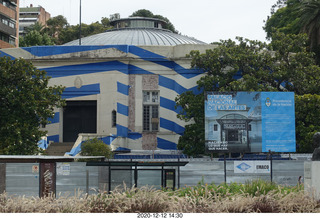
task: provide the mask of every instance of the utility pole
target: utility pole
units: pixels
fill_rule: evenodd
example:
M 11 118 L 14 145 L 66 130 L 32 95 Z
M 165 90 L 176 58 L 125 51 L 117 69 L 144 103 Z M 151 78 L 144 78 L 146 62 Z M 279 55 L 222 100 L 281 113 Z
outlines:
M 80 4 L 79 17 L 79 21 L 80 19 L 79 24 L 79 45 L 81 45 L 81 0 L 80 0 Z

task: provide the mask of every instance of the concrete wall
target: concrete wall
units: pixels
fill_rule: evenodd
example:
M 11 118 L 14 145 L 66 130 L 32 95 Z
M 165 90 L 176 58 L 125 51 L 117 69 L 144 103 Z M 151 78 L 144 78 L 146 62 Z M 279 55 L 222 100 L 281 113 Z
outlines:
M 305 185 L 305 192 L 310 195 L 316 197 L 314 198 L 320 199 L 320 161 L 309 161 L 304 163 L 304 175 L 305 181 L 304 179 Z

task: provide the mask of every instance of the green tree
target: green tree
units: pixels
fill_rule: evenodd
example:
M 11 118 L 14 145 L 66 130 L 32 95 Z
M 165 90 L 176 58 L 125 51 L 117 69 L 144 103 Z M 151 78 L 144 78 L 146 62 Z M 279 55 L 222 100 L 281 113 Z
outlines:
M 200 94 L 195 94 L 189 91 L 180 95 L 176 99 L 176 106 L 181 108 L 178 117 L 188 122 L 195 122 L 186 126 L 184 135 L 181 136 L 178 143 L 178 148 L 183 150 L 188 155 L 195 155 L 199 152 L 203 152 L 204 147 L 203 140 L 199 140 L 204 134 L 204 91 L 290 91 L 294 92 L 298 95 L 319 93 L 318 85 L 320 82 L 320 67 L 315 64 L 312 53 L 307 52 L 306 46 L 307 36 L 302 34 L 296 35 L 287 35 L 278 32 L 273 34 L 273 40 L 270 44 L 244 39 L 239 37 L 237 42 L 231 40 L 221 41 L 221 44 L 212 50 L 207 50 L 203 55 L 198 51 L 192 51 L 188 56 L 192 58 L 191 67 L 200 69 L 207 73 L 197 83 Z M 302 139 L 297 139 L 298 143 Z M 198 136 L 193 135 L 197 133 Z
M 166 29 L 170 30 L 174 33 L 178 33 L 178 32 L 175 28 L 173 24 L 171 23 L 169 19 L 160 15 L 155 15 L 150 11 L 145 9 L 141 9 L 135 12 L 130 16 L 128 17 L 146 17 L 160 19 L 165 21 L 166 23 L 163 28 Z
M 194 94 L 191 90 L 181 94 L 175 99 L 176 103 L 176 107 L 180 107 L 181 110 L 177 117 L 182 120 L 188 123 L 185 127 L 184 133 L 179 139 L 177 147 L 179 150 L 183 150 L 184 154 L 191 156 L 202 154 L 204 154 L 205 137 L 204 132 L 204 95 L 201 91 L 199 94 Z M 203 88 L 199 86 L 199 89 Z
M 301 29 L 301 25 L 299 22 L 300 18 L 299 11 L 300 1 L 302 0 L 281 0 L 271 7 L 271 16 L 268 17 L 265 23 L 265 26 L 263 27 L 267 34 L 267 39 L 271 39 L 273 32 L 277 31 L 282 32 L 286 34 L 299 34 L 299 33 Z
M 42 26 L 41 24 L 37 23 L 28 28 L 28 33 L 24 38 L 20 38 L 20 46 L 26 46 L 49 45 L 61 45 L 63 44 L 79 38 L 79 25 L 70 25 L 65 17 L 61 15 L 52 18 L 47 21 L 47 27 Z M 109 19 L 103 17 L 101 19 L 101 23 L 97 21 L 98 22 L 91 23 L 90 25 L 86 24 L 82 24 L 81 31 L 82 37 L 90 36 L 91 35 L 101 33 L 111 28 L 109 23 Z
M 296 138 L 298 139 L 297 146 L 297 152 L 304 153 L 313 153 L 313 136 L 316 132 L 320 132 L 320 126 L 319 122 L 320 116 L 320 95 L 314 94 L 316 95 L 306 94 L 305 95 L 295 96 L 295 100 L 296 122 Z
M 111 158 L 112 154 L 112 152 L 110 146 L 104 143 L 103 141 L 96 138 L 92 139 L 91 139 L 81 144 L 81 150 L 80 154 L 83 156 L 104 156 L 107 158 Z
M 26 27 L 26 31 L 27 33 L 31 31 L 35 31 L 42 32 L 44 30 L 45 26 L 38 22 L 33 23 L 35 24 L 28 26 L 30 27 Z
M 110 20 L 108 18 L 104 17 L 101 18 L 101 23 L 103 27 L 109 29 L 110 27 Z
M 282 32 L 286 34 L 293 34 L 306 33 L 309 38 L 309 50 L 316 54 L 315 58 L 318 65 L 320 64 L 320 12 L 320 0 L 280 0 L 271 8 L 271 16 L 267 20 L 265 24 L 264 29 L 266 31 L 268 39 L 272 39 L 273 32 L 278 31 Z
M 299 23 L 301 27 L 301 31 L 308 34 L 310 46 L 311 50 L 315 52 L 316 53 L 318 58 L 317 62 L 320 63 L 320 1 L 318 0 L 304 0 L 306 1 L 302 1 L 301 5 L 299 7 L 299 12 L 301 15 L 299 22 Z
M 63 106 L 64 102 L 61 98 L 63 87 L 59 86 L 48 86 L 49 79 L 45 71 L 41 71 L 37 69 L 29 62 L 22 59 L 11 60 L 9 57 L 0 58 L 0 154 L 23 155 L 30 155 L 38 153 L 38 146 L 37 144 L 41 137 L 45 135 L 46 131 L 41 131 L 39 127 L 48 124 L 48 117 L 53 117 L 54 113 L 54 106 L 59 107 Z
M 22 37 L 19 37 L 19 46 L 22 47 L 26 47 L 44 45 L 54 45 L 54 38 L 48 35 L 46 32 L 45 26 L 38 22 L 35 23 L 27 28 L 26 29 L 26 35 Z
M 74 40 L 79 39 L 79 25 L 71 25 L 66 28 L 62 29 L 59 33 L 58 37 L 56 39 L 56 43 L 57 45 L 61 45 Z
M 20 37 L 19 40 L 19 46 L 22 47 L 38 46 L 43 45 L 54 45 L 55 43 L 53 38 L 51 37 L 46 33 L 42 33 L 36 30 L 31 30 L 33 31 L 29 31 L 24 37 Z
M 67 20 L 64 16 L 60 15 L 53 17 L 48 20 L 47 23 L 46 32 L 52 37 L 57 37 L 61 31 L 63 29 L 69 26 L 69 24 Z
M 57 38 L 57 44 L 61 45 L 74 40 L 79 39 L 79 25 L 72 25 L 65 28 L 61 29 Z M 102 20 L 103 24 L 99 22 L 95 22 L 90 24 L 91 25 L 86 24 L 82 24 L 81 27 L 81 36 L 84 37 L 104 32 L 112 27 L 108 25 L 107 20 L 103 19 Z
M 150 11 L 145 9 L 140 9 L 140 10 L 133 12 L 131 16 L 129 17 L 147 17 L 151 18 L 155 15 Z

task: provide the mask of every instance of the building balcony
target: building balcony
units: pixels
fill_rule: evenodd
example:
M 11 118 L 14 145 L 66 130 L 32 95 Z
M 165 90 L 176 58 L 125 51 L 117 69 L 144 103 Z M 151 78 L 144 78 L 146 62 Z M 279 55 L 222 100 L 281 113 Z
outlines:
M 0 23 L 0 28 L 1 32 L 2 32 L 8 35 L 15 36 L 16 36 L 16 29 L 14 28 L 12 28 L 2 23 Z
M 1 4 L 0 5 L 0 13 L 9 17 L 15 20 L 17 20 L 17 14 L 16 10 L 14 10 L 5 6 Z

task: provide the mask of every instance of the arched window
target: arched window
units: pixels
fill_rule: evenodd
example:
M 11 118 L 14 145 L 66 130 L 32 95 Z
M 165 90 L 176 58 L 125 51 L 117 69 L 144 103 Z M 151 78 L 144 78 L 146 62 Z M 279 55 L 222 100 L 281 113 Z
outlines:
M 242 119 L 246 119 L 248 118 L 244 116 L 239 114 L 228 114 L 224 116 L 219 119 L 229 119 L 233 120 Z

